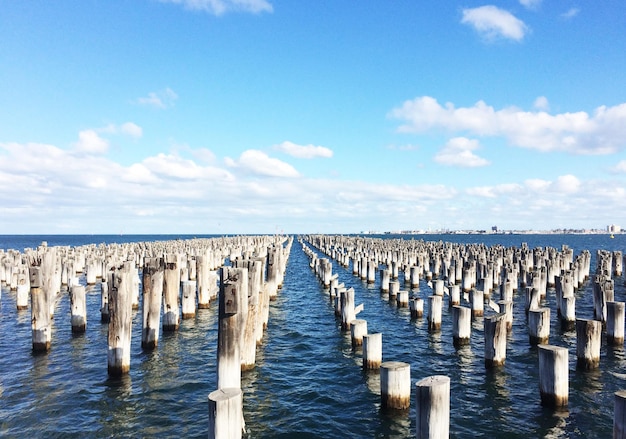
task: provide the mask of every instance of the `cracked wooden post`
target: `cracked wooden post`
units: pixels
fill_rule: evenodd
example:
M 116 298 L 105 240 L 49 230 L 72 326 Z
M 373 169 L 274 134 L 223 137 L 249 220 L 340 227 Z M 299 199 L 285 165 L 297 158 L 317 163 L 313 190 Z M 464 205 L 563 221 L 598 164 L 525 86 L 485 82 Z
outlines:
M 550 308 L 538 308 L 529 310 L 528 320 L 529 340 L 530 345 L 548 344 L 550 332 Z
M 245 293 L 247 299 L 247 269 L 223 267 L 220 271 L 220 291 L 219 296 L 218 319 L 217 376 L 217 389 L 230 388 L 241 388 L 241 359 L 240 354 L 242 334 L 241 318 L 243 313 L 242 304 L 242 297 Z
M 409 408 L 410 404 L 411 385 L 410 368 L 410 364 L 396 361 L 383 362 L 380 366 L 381 403 L 383 409 L 405 410 Z
M 71 326 L 71 331 L 75 334 L 84 333 L 86 330 L 87 317 L 86 296 L 85 287 L 81 285 L 73 285 L 70 289 Z
M 504 314 L 500 313 L 489 317 L 485 317 L 484 322 L 484 338 L 485 342 L 484 346 L 485 352 L 485 367 L 488 369 L 499 366 L 504 365 L 506 357 L 506 346 L 507 328 Z
M 42 287 L 43 282 L 41 270 L 40 266 L 34 266 L 29 269 L 30 276 L 31 294 L 31 315 L 32 337 L 32 348 L 34 352 L 45 352 L 49 351 L 51 343 L 51 322 L 49 301 L 49 297 L 44 291 Z
M 541 405 L 554 408 L 559 407 L 564 407 L 568 405 L 569 382 L 568 357 L 568 349 L 564 347 L 560 347 L 543 344 L 538 345 L 539 369 L 539 385 L 540 389 Z
M 576 324 L 577 368 L 584 370 L 590 370 L 599 367 L 600 357 L 601 340 L 602 330 L 602 322 L 597 320 L 577 319 Z
M 208 435 L 209 439 L 237 439 L 242 438 L 244 428 L 243 421 L 242 392 L 240 388 L 225 388 L 216 390 L 210 393 L 208 397 L 209 407 L 209 428 Z
M 363 334 L 363 369 L 368 370 L 378 370 L 382 362 L 382 333 L 375 333 L 373 334 Z
M 419 439 L 445 439 L 449 437 L 450 410 L 450 378 L 442 375 L 437 375 L 424 378 L 416 383 L 416 437 Z
M 163 331 L 173 331 L 178 330 L 180 318 L 179 314 L 180 278 L 180 271 L 178 267 L 178 254 L 167 254 L 165 260 L 163 302 Z
M 607 319 L 606 323 L 607 339 L 607 344 L 615 346 L 623 345 L 624 343 L 625 310 L 625 302 L 607 302 Z
M 110 287 L 109 305 L 110 317 L 108 329 L 108 374 L 113 377 L 118 377 L 127 374 L 130 370 L 130 357 L 132 322 L 132 301 L 134 277 L 134 270 L 131 266 L 131 262 L 126 262 L 123 267 L 115 272 L 114 277 L 114 281 Z
M 164 281 L 164 262 L 163 258 L 147 258 L 144 260 L 143 275 L 142 320 L 142 348 L 147 349 L 153 349 L 158 346 L 161 311 Z
M 261 309 L 263 299 L 261 294 L 262 282 L 262 262 L 259 260 L 247 260 L 244 264 L 247 269 L 247 274 L 248 278 L 247 285 L 247 317 L 244 323 L 241 349 L 242 370 L 250 370 L 255 367 L 256 359 L 256 348 L 258 343 L 262 340 L 263 332 L 263 327 Z

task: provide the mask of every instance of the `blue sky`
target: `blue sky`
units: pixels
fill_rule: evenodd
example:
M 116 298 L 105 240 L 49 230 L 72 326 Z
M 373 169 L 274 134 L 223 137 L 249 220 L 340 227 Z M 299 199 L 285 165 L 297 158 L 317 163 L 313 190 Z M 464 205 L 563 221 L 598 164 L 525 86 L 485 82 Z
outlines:
M 489 229 L 493 224 L 504 229 L 603 228 L 610 224 L 626 225 L 626 4 L 622 0 L 596 1 L 549 0 L 429 2 L 411 0 L 344 2 L 333 0 L 142 0 L 124 1 L 80 0 L 52 1 L 0 2 L 0 226 L 3 233 L 274 233 Z

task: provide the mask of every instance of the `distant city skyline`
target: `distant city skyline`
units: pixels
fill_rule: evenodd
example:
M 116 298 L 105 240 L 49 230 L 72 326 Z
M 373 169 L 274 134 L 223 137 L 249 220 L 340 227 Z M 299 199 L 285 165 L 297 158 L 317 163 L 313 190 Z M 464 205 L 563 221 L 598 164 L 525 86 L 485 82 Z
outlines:
M 34 1 L 3 4 L 0 82 L 0 226 L 5 234 L 124 233 L 128 234 L 353 233 L 363 230 L 490 230 L 493 225 L 505 230 L 606 229 L 608 225 L 626 225 L 626 43 L 626 2 L 520 0 L 505 2 L 390 2 L 367 0 L 362 2 L 253 0 L 138 0 L 130 2 Z

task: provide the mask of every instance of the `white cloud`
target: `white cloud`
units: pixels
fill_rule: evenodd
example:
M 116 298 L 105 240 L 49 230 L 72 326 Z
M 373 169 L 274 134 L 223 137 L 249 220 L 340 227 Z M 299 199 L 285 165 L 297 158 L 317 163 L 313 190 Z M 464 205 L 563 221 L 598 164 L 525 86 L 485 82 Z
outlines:
M 299 177 L 300 175 L 296 169 L 289 164 L 278 159 L 270 157 L 262 151 L 256 150 L 247 150 L 242 153 L 238 160 L 231 159 L 230 157 L 225 158 L 225 162 L 228 166 L 242 169 L 253 174 L 274 177 Z
M 333 156 L 333 152 L 331 149 L 321 146 L 316 146 L 311 144 L 307 145 L 299 145 L 289 141 L 285 141 L 275 146 L 272 148 L 297 158 L 309 159 L 318 157 L 329 158 Z
M 80 153 L 95 154 L 103 154 L 107 152 L 109 145 L 107 140 L 100 137 L 96 131 L 91 129 L 87 130 L 79 131 L 79 140 L 75 144 L 75 150 Z
M 474 139 L 470 139 L 463 137 L 457 137 L 449 140 L 445 146 L 435 155 L 434 160 L 436 162 L 447 166 L 468 167 L 479 167 L 489 165 L 489 161 L 474 154 L 473 151 L 479 148 L 479 142 Z
M 162 2 L 167 3 L 181 4 L 187 9 L 206 12 L 218 16 L 231 11 L 236 11 L 253 13 L 272 12 L 273 10 L 271 3 L 265 0 L 161 0 Z
M 0 205 L 0 227 L 8 233 L 183 233 L 273 233 L 283 228 L 290 233 L 324 232 L 329 233 L 347 233 L 363 230 L 380 230 L 458 228 L 486 228 L 496 223 L 501 228 L 601 227 L 618 221 L 626 207 L 626 186 L 623 179 L 606 180 L 598 173 L 598 180 L 583 180 L 569 174 L 517 182 L 518 175 L 514 173 L 496 184 L 465 188 L 462 182 L 458 187 L 450 180 L 439 182 L 436 175 L 429 177 L 430 184 L 397 184 L 391 176 L 386 183 L 334 178 L 258 178 L 258 175 L 299 175 L 290 166 L 255 150 L 246 151 L 236 159 L 227 159 L 233 169 L 208 166 L 196 158 L 208 151 L 190 149 L 173 153 L 156 153 L 142 158 L 129 165 L 117 164 L 115 157 L 38 143 L 0 143 Z M 465 139 L 451 142 L 463 151 L 475 151 L 476 143 Z
M 142 165 L 153 174 L 164 177 L 188 180 L 209 179 L 214 179 L 231 180 L 235 178 L 228 171 L 212 167 L 205 167 L 197 165 L 194 161 L 182 158 L 174 154 L 168 154 L 160 153 L 155 156 L 149 157 L 143 160 Z
M 138 138 L 142 137 L 143 133 L 143 131 L 141 127 L 131 122 L 127 122 L 127 123 L 122 124 L 120 128 L 121 132 L 130 136 L 134 138 Z
M 575 17 L 579 14 L 580 10 L 579 8 L 574 7 L 572 8 L 571 8 L 567 11 L 562 14 L 561 13 L 561 18 L 567 20 L 571 19 Z
M 617 173 L 626 173 L 626 160 L 622 160 L 616 164 L 612 169 L 612 172 Z
M 558 193 L 565 194 L 571 194 L 576 193 L 580 189 L 581 183 L 579 179 L 573 175 L 565 175 L 563 176 L 559 176 L 555 182 L 551 186 L 551 190 Z
M 562 151 L 577 154 L 611 154 L 626 148 L 626 103 L 610 107 L 600 106 L 591 115 L 583 111 L 553 115 L 543 111 L 528 112 L 509 106 L 498 111 L 481 100 L 473 106 L 456 108 L 451 102 L 442 106 L 432 97 L 424 96 L 405 102 L 402 106 L 392 110 L 388 116 L 407 122 L 399 127 L 399 132 L 424 132 L 434 129 L 443 129 L 456 133 L 467 133 L 479 136 L 504 137 L 513 145 L 543 151 Z
M 461 23 L 470 25 L 481 35 L 487 39 L 492 40 L 501 37 L 517 41 L 521 41 L 524 37 L 528 29 L 524 23 L 509 12 L 492 5 L 486 5 L 480 7 L 463 9 Z
M 174 106 L 175 102 L 178 98 L 178 96 L 171 88 L 167 88 L 157 92 L 151 92 L 145 97 L 141 97 L 136 99 L 136 103 L 140 105 L 148 106 L 159 109 L 166 109 Z
M 540 5 L 542 2 L 542 0 L 519 0 L 520 4 L 527 8 L 528 9 L 537 9 Z
M 540 96 L 535 99 L 535 100 L 533 105 L 535 109 L 547 111 L 550 108 L 548 99 L 544 96 Z

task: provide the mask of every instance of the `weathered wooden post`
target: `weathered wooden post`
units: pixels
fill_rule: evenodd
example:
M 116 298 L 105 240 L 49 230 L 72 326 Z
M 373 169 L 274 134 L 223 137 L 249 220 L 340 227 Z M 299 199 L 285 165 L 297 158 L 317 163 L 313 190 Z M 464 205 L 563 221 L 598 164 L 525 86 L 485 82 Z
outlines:
M 382 362 L 382 333 L 375 333 L 371 334 L 363 334 L 363 369 L 368 370 L 374 370 L 379 368 Z
M 577 368 L 584 370 L 590 370 L 599 367 L 600 357 L 602 323 L 596 320 L 576 319 L 576 326 L 577 350 Z
M 576 318 L 576 296 L 572 294 L 573 295 L 562 297 L 561 302 L 560 310 L 561 314 L 561 326 L 566 329 L 571 329 L 575 326 Z
M 405 290 L 402 290 L 398 292 L 396 299 L 396 303 L 398 307 L 406 307 L 408 306 L 409 296 L 409 292 Z
M 196 281 L 187 280 L 182 282 L 182 319 L 190 319 L 195 317 L 196 313 Z
M 607 342 L 609 345 L 618 346 L 624 344 L 625 309 L 625 302 L 607 302 L 607 319 L 606 324 L 607 338 Z
M 423 315 L 424 303 L 423 299 L 419 298 L 414 298 L 409 301 L 409 306 L 411 318 L 421 318 Z
M 499 366 L 504 365 L 506 357 L 506 342 L 507 332 L 505 318 L 504 314 L 500 313 L 489 317 L 485 317 L 484 322 L 485 357 L 485 367 L 488 369 Z
M 103 277 L 100 285 L 101 291 L 101 304 L 100 308 L 101 318 L 101 323 L 108 323 L 110 320 L 108 302 L 109 304 L 109 283 L 107 279 Z M 110 275 L 106 272 L 106 276 Z
M 505 320 L 507 328 L 507 331 L 511 331 L 513 324 L 513 302 L 511 301 L 500 300 L 497 303 L 499 307 L 499 312 L 505 314 Z
M 453 335 L 453 343 L 455 347 L 469 344 L 471 332 L 471 309 L 466 307 L 456 305 L 452 307 Z
M 461 295 L 460 286 L 455 284 L 449 286 L 450 299 L 449 304 L 450 307 L 461 304 Z
M 110 287 L 109 304 L 110 319 L 108 329 L 108 374 L 113 377 L 119 377 L 129 372 L 130 368 L 130 357 L 132 322 L 132 301 L 134 277 L 134 269 L 131 269 L 130 263 L 126 262 L 123 267 L 115 272 L 114 279 Z
M 551 407 L 563 407 L 568 405 L 569 381 L 568 358 L 568 349 L 564 347 L 560 347 L 544 344 L 538 345 L 539 369 L 539 385 L 540 389 L 541 405 Z
M 621 390 L 615 393 L 614 406 L 613 434 L 613 439 L 626 439 L 626 390 Z
M 70 289 L 71 326 L 71 331 L 75 334 L 83 333 L 86 331 L 87 315 L 86 298 L 85 287 L 81 285 L 73 285 Z
M 216 390 L 210 393 L 208 397 L 209 405 L 209 439 L 238 439 L 242 438 L 244 429 L 243 420 L 242 390 L 238 388 L 225 388 Z
M 218 338 L 217 361 L 218 370 L 217 377 L 217 389 L 232 388 L 241 388 L 241 361 L 240 354 L 242 329 L 240 324 L 241 320 L 238 314 L 244 311 L 240 308 L 242 301 L 242 295 L 247 295 L 247 270 L 239 268 L 231 268 L 223 267 L 220 272 L 220 287 L 218 316 L 219 320 L 218 327 Z
M 16 304 L 17 310 L 24 310 L 28 309 L 29 295 L 30 288 L 29 283 L 29 277 L 27 269 L 22 272 L 18 273 L 17 279 L 16 298 Z
M 179 301 L 181 281 L 180 280 L 180 271 L 178 267 L 178 254 L 167 254 L 165 257 L 163 304 L 163 331 L 174 331 L 178 329 L 179 325 Z
M 469 291 L 471 307 L 473 317 L 480 317 L 484 316 L 484 291 L 480 290 L 473 289 Z
M 381 293 L 387 293 L 389 292 L 390 284 L 390 270 L 388 269 L 381 269 L 380 274 L 381 272 Z
M 450 378 L 446 376 L 437 375 L 424 378 L 416 383 L 416 437 L 419 439 L 445 439 L 449 437 L 450 405 Z
M 30 275 L 31 295 L 31 315 L 32 337 L 32 347 L 34 352 L 45 352 L 49 351 L 51 343 L 51 324 L 49 300 L 48 296 L 42 287 L 43 282 L 42 275 L 42 269 L 38 266 L 32 266 L 29 271 Z
M 530 310 L 537 309 L 539 308 L 540 300 L 540 292 L 537 288 L 531 287 L 525 287 L 525 311 L 527 315 Z
M 351 338 L 352 347 L 354 348 L 363 344 L 363 337 L 367 332 L 367 321 L 362 319 L 355 319 L 350 322 L 350 326 Z
M 143 273 L 142 322 L 142 348 L 147 349 L 151 349 L 156 348 L 158 344 L 164 281 L 164 262 L 163 258 L 146 258 L 144 261 Z
M 441 328 L 442 316 L 443 300 L 442 296 L 437 295 L 433 295 L 428 297 L 429 310 L 428 319 L 428 326 L 429 330 L 434 331 L 439 331 Z
M 404 410 L 409 408 L 410 404 L 411 383 L 410 370 L 410 364 L 396 361 L 381 362 L 380 369 L 381 395 L 381 405 L 383 409 L 389 409 Z
M 356 319 L 355 306 L 355 293 L 353 288 L 349 288 L 347 291 L 343 292 L 340 296 L 341 312 L 342 322 L 341 326 L 343 330 L 349 330 L 349 325 L 352 320 Z
M 400 289 L 400 285 L 399 282 L 394 280 L 390 282 L 389 295 L 389 300 L 390 302 L 395 301 L 398 293 Z
M 410 269 L 410 284 L 411 288 L 417 288 L 419 287 L 419 283 L 420 277 L 419 278 L 420 272 L 420 267 L 416 266 L 411 266 Z
M 529 334 L 529 343 L 532 345 L 546 344 L 548 342 L 550 333 L 550 308 L 538 308 L 536 309 L 530 309 L 529 312 L 528 326 Z
M 367 262 L 367 283 L 370 284 L 374 284 L 375 282 L 376 276 L 376 272 L 378 268 L 378 266 L 376 262 L 371 260 Z
M 209 270 L 210 272 L 208 257 L 205 251 L 205 254 L 196 256 L 196 274 L 198 302 L 198 309 L 206 309 L 210 307 L 210 303 L 209 276 Z

